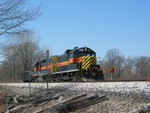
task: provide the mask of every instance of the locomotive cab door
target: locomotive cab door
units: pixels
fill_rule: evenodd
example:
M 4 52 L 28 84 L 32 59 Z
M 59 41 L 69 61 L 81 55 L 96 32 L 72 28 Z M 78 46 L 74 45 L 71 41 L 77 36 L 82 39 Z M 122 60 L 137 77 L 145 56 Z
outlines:
M 77 56 L 76 52 L 73 52 L 69 53 L 69 61 L 71 62 L 68 66 L 68 70 L 73 70 L 77 69 L 77 63 L 75 63 L 75 58 L 76 60 Z

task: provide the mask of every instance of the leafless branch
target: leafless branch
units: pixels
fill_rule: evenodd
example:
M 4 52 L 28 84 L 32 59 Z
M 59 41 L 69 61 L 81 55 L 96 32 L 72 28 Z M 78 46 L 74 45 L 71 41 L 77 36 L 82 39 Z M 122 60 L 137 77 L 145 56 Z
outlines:
M 16 32 L 17 27 L 18 28 L 22 28 L 21 27 L 25 22 L 30 21 L 34 19 L 38 16 L 40 15 L 40 6 L 35 9 L 27 9 L 25 6 L 27 0 L 3 0 L 5 1 L 0 1 L 0 36 L 4 34 L 9 34 L 15 32 Z

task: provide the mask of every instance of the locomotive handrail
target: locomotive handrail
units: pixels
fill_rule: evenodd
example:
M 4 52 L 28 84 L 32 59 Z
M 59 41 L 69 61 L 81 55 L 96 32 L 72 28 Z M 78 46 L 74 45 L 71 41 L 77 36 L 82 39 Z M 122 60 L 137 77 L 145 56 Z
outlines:
M 58 74 L 63 73 L 74 72 L 78 71 L 78 69 L 74 69 L 74 70 L 62 71 L 51 73 L 54 74 Z

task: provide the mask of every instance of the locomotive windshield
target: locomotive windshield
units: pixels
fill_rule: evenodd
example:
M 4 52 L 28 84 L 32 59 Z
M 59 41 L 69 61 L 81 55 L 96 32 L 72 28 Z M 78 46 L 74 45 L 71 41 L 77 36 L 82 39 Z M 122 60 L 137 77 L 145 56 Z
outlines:
M 70 52 L 69 58 L 79 58 L 85 56 L 94 56 L 95 58 L 96 54 L 93 50 L 92 50 L 86 47 L 84 48 L 79 48 L 74 50 Z
M 95 54 L 94 53 L 84 52 L 79 52 L 78 55 L 78 57 L 89 56 L 95 56 Z

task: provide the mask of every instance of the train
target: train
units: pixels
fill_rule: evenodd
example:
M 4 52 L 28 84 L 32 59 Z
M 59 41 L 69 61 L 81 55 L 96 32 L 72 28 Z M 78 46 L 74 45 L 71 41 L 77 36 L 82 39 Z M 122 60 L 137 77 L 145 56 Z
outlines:
M 43 81 L 47 80 L 51 82 L 73 81 L 97 81 L 104 80 L 104 74 L 102 69 L 101 68 L 100 64 L 97 63 L 96 54 L 96 52 L 90 48 L 86 47 L 76 47 L 72 49 L 67 49 L 64 53 L 60 55 L 56 55 L 49 57 L 48 57 L 43 60 L 38 61 L 33 67 L 33 70 L 22 73 L 22 79 L 24 82 L 29 81 L 29 80 L 34 82 Z

